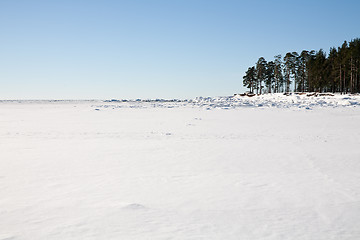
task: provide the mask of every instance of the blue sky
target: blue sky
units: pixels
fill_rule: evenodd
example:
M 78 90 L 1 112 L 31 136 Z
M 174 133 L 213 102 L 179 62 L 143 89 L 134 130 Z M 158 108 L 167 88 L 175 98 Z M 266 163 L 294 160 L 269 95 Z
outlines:
M 344 40 L 350 40 L 360 36 L 360 16 L 358 12 L 360 8 L 360 1 L 234 1 L 191 0 L 137 1 L 84 0 L 40 1 L 0 0 L 0 99 L 98 99 L 121 98 L 192 98 L 198 96 L 221 96 L 246 91 L 242 86 L 242 77 L 249 66 L 254 65 L 258 58 L 262 56 L 271 61 L 274 55 L 290 52 L 323 48 L 327 52 L 331 46 L 340 46 Z

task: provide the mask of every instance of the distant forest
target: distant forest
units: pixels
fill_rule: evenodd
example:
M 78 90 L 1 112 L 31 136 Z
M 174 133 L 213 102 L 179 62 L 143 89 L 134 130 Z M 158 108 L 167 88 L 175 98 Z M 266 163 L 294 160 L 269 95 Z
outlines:
M 310 51 L 304 50 L 299 54 L 296 52 L 288 52 L 282 59 L 282 55 L 276 55 L 273 61 L 268 62 L 261 56 L 255 66 L 249 67 L 243 79 L 243 85 L 249 89 L 250 93 L 263 94 L 261 93 L 297 92 L 323 92 L 360 93 L 360 78 L 359 74 L 360 66 L 360 37 L 349 42 L 345 41 L 340 48 L 331 47 L 328 55 L 321 49 L 318 51 Z

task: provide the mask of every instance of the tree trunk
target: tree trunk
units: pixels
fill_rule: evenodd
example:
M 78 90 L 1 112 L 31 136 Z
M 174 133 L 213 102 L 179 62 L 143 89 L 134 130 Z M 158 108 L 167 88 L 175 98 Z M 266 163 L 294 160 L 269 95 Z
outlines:
M 342 94 L 344 89 L 343 86 L 341 75 L 342 73 L 341 63 L 340 66 L 339 71 L 340 69 L 339 76 L 339 81 L 341 94 Z
M 344 89 L 344 93 L 347 94 L 347 89 L 346 82 L 345 78 L 347 78 L 345 76 L 346 72 L 344 68 L 343 74 L 344 72 L 343 77 Z
M 353 93 L 353 59 L 351 56 L 350 67 L 350 93 Z

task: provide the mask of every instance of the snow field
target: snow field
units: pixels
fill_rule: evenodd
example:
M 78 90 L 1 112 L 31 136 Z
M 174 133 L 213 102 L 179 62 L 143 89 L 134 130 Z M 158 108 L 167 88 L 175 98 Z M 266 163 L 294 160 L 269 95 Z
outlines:
M 301 105 L 286 97 L 271 97 L 266 96 L 236 100 L 220 98 L 194 100 L 189 102 L 151 103 L 58 102 L 0 102 L 0 239 L 226 239 L 360 239 L 360 203 L 360 109 L 356 104 L 341 104 L 345 101 L 357 102 L 357 97 L 342 97 L 336 101 L 329 97 L 321 100 L 338 104 L 320 104 L 317 99 L 312 100 L 300 99 Z M 312 110 L 301 107 L 311 105 Z M 254 104 L 243 104 L 250 100 Z

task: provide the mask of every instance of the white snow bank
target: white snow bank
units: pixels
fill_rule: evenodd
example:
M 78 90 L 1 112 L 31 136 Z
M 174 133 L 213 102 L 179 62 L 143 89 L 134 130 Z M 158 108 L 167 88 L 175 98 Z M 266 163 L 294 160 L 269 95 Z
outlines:
M 0 103 L 18 103 L 37 104 L 41 103 L 52 104 L 72 104 L 76 103 L 81 104 L 86 104 L 93 103 L 93 107 L 98 108 L 95 110 L 100 110 L 99 108 L 166 108 L 193 107 L 198 107 L 207 108 L 207 110 L 216 108 L 227 109 L 247 107 L 293 108 L 304 109 L 310 109 L 320 107 L 330 107 L 334 108 L 339 107 L 355 107 L 360 105 L 360 95 L 354 95 L 348 94 L 344 95 L 338 94 L 334 94 L 334 96 L 322 96 L 314 93 L 312 94 L 298 94 L 290 93 L 290 95 L 286 95 L 281 93 L 271 94 L 256 95 L 252 97 L 238 95 L 221 97 L 198 97 L 194 99 L 184 99 L 186 100 L 172 99 L 168 100 L 164 99 L 144 99 L 146 100 L 139 99 L 133 100 L 125 99 L 119 100 L 115 99 L 107 100 L 0 100 Z
M 310 110 L 314 108 L 320 108 L 329 107 L 333 108 L 340 107 L 355 107 L 360 105 L 360 95 L 340 95 L 340 94 L 332 96 L 317 96 L 297 95 L 293 94 L 289 96 L 282 94 L 265 94 L 257 96 L 257 95 L 252 97 L 235 95 L 236 96 L 224 97 L 198 97 L 194 99 L 182 100 L 165 100 L 161 99 L 153 100 L 118 100 L 104 101 L 100 104 L 93 105 L 94 107 L 101 108 L 168 108 L 191 107 L 200 107 L 209 110 L 217 108 L 224 109 L 228 109 L 249 107 L 254 108 L 254 107 L 269 108 L 290 108 Z
M 232 97 L 204 98 L 196 98 L 194 102 L 202 106 L 206 106 L 214 108 L 226 108 L 249 107 L 265 107 L 288 108 L 301 108 L 310 109 L 314 107 L 332 107 L 355 106 L 360 106 L 360 95 L 346 95 L 324 96 L 317 96 L 297 95 L 293 94 L 289 96 L 282 94 L 266 94 L 257 96 L 257 95 L 252 97 L 236 95 Z

